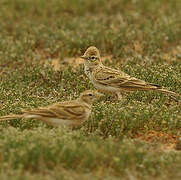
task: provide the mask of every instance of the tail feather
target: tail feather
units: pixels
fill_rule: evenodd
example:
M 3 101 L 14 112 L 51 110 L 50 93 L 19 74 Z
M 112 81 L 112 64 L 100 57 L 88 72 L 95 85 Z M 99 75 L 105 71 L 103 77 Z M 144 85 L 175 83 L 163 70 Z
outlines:
M 178 97 L 180 95 L 176 93 L 165 89 L 160 88 L 162 89 L 156 89 L 157 91 L 167 94 L 171 96 Z
M 0 117 L 0 121 L 9 120 L 17 119 L 22 118 L 24 117 L 23 113 L 22 115 L 18 115 L 14 114 L 13 115 L 9 115 Z
M 169 95 L 172 96 L 178 97 L 180 95 L 172 91 L 170 91 L 168 90 L 163 88 L 162 86 L 155 84 L 149 83 L 149 85 L 153 86 L 149 88 L 153 89 L 151 90 L 155 90 Z
M 23 110 L 23 113 L 27 115 L 29 114 L 30 115 L 40 116 L 45 117 L 54 117 L 55 116 L 54 113 L 53 113 L 47 109 L 35 109 L 33 110 Z
M 162 86 L 161 86 L 157 84 L 155 84 L 149 83 L 149 85 L 162 89 Z
M 180 95 L 172 91 L 170 91 L 168 90 L 163 88 L 162 86 L 155 84 L 149 83 L 150 86 L 153 86 L 149 88 L 155 91 L 161 92 L 168 95 L 173 99 L 176 101 L 178 101 L 179 96 Z
M 178 102 L 179 100 L 179 94 L 175 93 L 176 92 L 170 91 L 162 88 L 158 88 L 154 90 L 157 90 L 155 91 L 161 92 L 168 95 L 173 99 Z

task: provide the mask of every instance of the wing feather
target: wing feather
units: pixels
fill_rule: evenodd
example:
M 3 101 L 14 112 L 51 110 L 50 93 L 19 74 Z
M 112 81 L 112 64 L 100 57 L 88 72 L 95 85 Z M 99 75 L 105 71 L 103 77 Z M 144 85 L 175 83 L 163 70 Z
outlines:
M 32 110 L 25 110 L 24 113 L 34 115 L 39 115 L 43 117 L 57 118 L 61 119 L 70 120 L 74 119 L 76 120 L 83 119 L 86 115 L 86 111 L 84 107 L 84 106 L 79 103 L 75 102 L 64 102 L 62 103 L 57 103 L 52 105 L 48 107 L 40 108 Z
M 145 81 L 137 79 L 137 78 L 132 77 L 125 73 L 121 71 L 115 70 L 110 68 L 104 67 L 105 68 L 101 68 L 96 71 L 92 72 L 94 73 L 93 75 L 95 79 L 93 80 L 98 83 L 107 86 L 111 86 L 111 87 L 127 89 L 131 90 L 140 89 L 147 89 L 154 88 L 152 89 L 158 88 L 154 85 L 152 85 L 150 84 L 145 82 Z

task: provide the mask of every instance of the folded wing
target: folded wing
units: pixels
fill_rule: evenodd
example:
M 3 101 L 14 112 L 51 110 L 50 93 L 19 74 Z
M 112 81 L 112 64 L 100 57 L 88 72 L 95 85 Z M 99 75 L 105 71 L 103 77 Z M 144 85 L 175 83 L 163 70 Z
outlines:
M 110 68 L 104 67 L 106 68 L 99 69 L 98 71 L 94 72 L 95 81 L 100 84 L 117 88 L 120 88 L 125 89 L 129 91 L 139 90 L 156 89 L 161 86 L 148 83 L 145 82 L 145 81 L 137 79 L 137 78 L 132 77 L 127 74 L 123 72 L 119 71 Z
M 26 110 L 22 111 L 26 114 L 31 115 L 36 115 L 47 118 L 53 118 L 65 120 L 73 120 L 71 119 L 77 120 L 84 119 L 85 113 L 85 108 L 78 103 L 74 102 L 70 103 L 71 102 L 67 103 L 66 102 L 62 103 L 57 103 L 48 107 L 40 108 L 32 110 Z

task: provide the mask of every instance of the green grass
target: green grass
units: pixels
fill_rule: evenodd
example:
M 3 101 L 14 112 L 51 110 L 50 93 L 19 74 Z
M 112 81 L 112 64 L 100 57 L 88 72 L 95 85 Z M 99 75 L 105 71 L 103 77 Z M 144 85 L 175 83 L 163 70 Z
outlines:
M 81 56 L 88 46 L 93 45 L 99 48 L 103 56 L 113 55 L 111 59 L 106 59 L 103 64 L 122 70 L 131 75 L 149 82 L 161 85 L 181 95 L 181 43 L 180 39 L 181 29 L 181 5 L 180 0 L 160 0 L 154 1 L 144 0 L 140 1 L 128 0 L 116 0 L 112 1 L 94 0 L 90 1 L 76 0 L 65 1 L 59 0 L 46 1 L 42 0 L 31 1 L 19 0 L 15 1 L 3 0 L 0 3 L 1 8 L 0 17 L 0 116 L 19 112 L 24 108 L 44 106 L 60 101 L 78 97 L 83 90 L 94 88 L 85 75 L 82 64 L 76 68 L 66 65 L 64 59 Z M 104 100 L 95 103 L 90 119 L 80 127 L 74 130 L 64 130 L 60 128 L 53 128 L 38 121 L 32 120 L 17 120 L 0 123 L 0 179 L 61 179 L 108 179 L 181 179 L 181 154 L 180 150 L 174 150 L 177 140 L 181 135 L 181 104 L 160 93 L 152 92 L 135 92 L 127 95 L 119 103 L 110 103 L 107 95 Z M 60 70 L 56 71 L 45 62 L 51 63 L 52 59 L 58 59 L 60 64 Z

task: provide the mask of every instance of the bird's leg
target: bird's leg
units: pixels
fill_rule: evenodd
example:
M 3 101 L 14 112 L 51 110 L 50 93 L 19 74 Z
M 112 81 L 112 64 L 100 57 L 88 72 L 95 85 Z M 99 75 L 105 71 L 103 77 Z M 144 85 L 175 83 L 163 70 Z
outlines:
M 121 100 L 122 98 L 122 94 L 120 92 L 116 92 L 117 100 Z
M 113 102 L 118 101 L 122 99 L 122 96 L 120 92 L 116 92 L 116 94 L 115 92 L 111 98 L 112 103 Z

